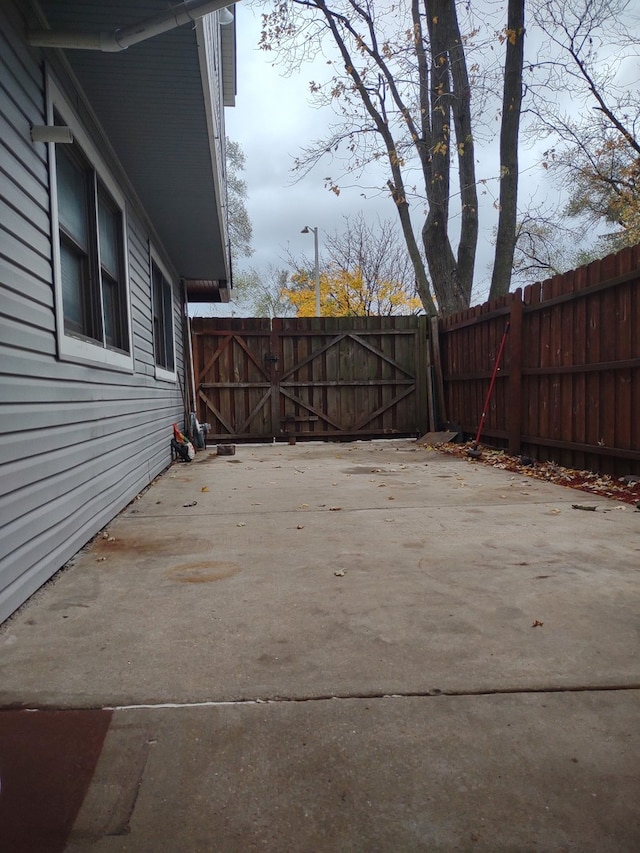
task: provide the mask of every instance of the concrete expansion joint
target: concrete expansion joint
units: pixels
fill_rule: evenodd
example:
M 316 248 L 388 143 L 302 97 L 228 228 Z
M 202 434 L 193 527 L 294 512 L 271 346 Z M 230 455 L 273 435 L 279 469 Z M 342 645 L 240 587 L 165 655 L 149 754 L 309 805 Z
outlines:
M 398 699 L 452 697 L 476 697 L 498 695 L 517 695 L 630 691 L 640 690 L 640 682 L 628 684 L 551 686 L 512 688 L 483 688 L 467 690 L 443 689 L 434 689 L 393 693 L 382 692 L 336 693 L 301 696 L 275 696 L 256 698 L 241 698 L 230 700 L 215 700 L 196 702 L 147 704 L 135 705 L 105 706 L 104 710 L 114 711 L 233 706 L 283 704 L 303 704 L 338 700 L 347 701 L 364 701 Z
M 267 697 L 175 702 L 137 703 L 116 705 L 63 705 L 57 704 L 27 705 L 16 703 L 0 706 L 0 711 L 22 711 L 26 712 L 51 711 L 103 711 L 107 712 L 145 710 L 165 710 L 214 707 L 314 703 L 338 700 L 347 701 L 362 701 L 399 699 L 452 697 L 462 698 L 501 695 L 521 695 L 619 692 L 640 690 L 640 682 L 625 684 L 580 684 L 559 686 L 555 685 L 532 687 L 518 687 L 463 689 L 434 689 L 393 693 L 381 692 L 335 693 L 301 696 L 287 696 L 275 695 Z

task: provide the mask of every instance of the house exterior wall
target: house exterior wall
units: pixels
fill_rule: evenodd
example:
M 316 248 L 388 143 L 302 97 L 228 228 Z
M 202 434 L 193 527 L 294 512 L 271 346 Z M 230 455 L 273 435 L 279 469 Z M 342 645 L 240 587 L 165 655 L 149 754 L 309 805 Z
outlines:
M 27 46 L 7 7 L 0 11 L 0 622 L 4 620 L 170 463 L 171 423 L 185 421 L 180 382 L 184 382 L 183 319 L 181 286 L 162 248 L 155 240 L 145 214 L 123 185 L 119 187 L 126 200 L 126 263 L 128 275 L 132 359 L 129 370 L 60 356 L 59 318 L 56 314 L 54 244 L 57 238 L 47 145 L 31 141 L 30 126 L 47 124 L 46 86 L 49 72 L 40 52 Z M 159 379 L 155 362 L 152 313 L 151 250 L 162 262 L 172 286 L 176 373 L 172 379 Z M 83 97 L 57 68 L 56 79 L 78 106 Z M 84 127 L 97 149 L 113 159 L 95 127 Z

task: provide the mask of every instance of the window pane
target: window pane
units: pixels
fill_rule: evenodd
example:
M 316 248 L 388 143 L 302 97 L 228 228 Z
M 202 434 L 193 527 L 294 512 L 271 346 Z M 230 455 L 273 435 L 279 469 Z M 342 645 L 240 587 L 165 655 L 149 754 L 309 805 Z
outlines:
M 83 249 L 87 250 L 88 219 L 86 174 L 69 157 L 64 151 L 64 146 L 56 146 L 56 168 L 58 203 L 58 213 L 60 224 L 74 239 Z
M 78 332 L 84 332 L 82 291 L 83 281 L 83 260 L 67 246 L 61 242 L 60 250 L 63 308 L 65 329 Z
M 171 286 L 165 280 L 164 285 L 164 308 L 163 312 L 164 318 L 165 350 L 165 361 L 164 365 L 168 370 L 173 370 L 174 366 L 173 339 L 173 322 L 172 307 Z
M 104 339 L 107 346 L 129 351 L 125 282 L 122 273 L 124 263 L 121 218 L 121 212 L 107 197 L 101 186 L 98 191 L 98 239 L 104 324 Z
M 109 346 L 115 347 L 118 346 L 118 321 L 117 288 L 114 282 L 110 281 L 104 275 L 102 281 L 104 327 L 105 343 Z
M 125 295 L 121 284 L 107 276 L 103 271 L 102 278 L 102 291 L 104 326 L 104 339 L 107 346 L 129 352 L 128 325 L 127 313 L 125 306 Z
M 154 346 L 155 358 L 156 364 L 163 365 L 165 361 L 164 336 L 162 315 L 163 311 L 163 299 L 162 295 L 163 285 L 163 279 L 158 269 L 154 264 L 153 269 L 153 300 L 152 298 L 153 310 Z
M 106 204 L 105 200 L 100 196 L 98 200 L 99 244 L 101 265 L 105 268 L 114 279 L 118 278 L 120 247 L 120 235 L 119 228 L 121 215 Z
M 157 266 L 153 263 L 152 267 L 153 289 L 153 319 L 155 360 L 156 364 L 169 370 L 174 370 L 173 320 L 172 303 L 172 290 L 171 286 L 160 272 Z

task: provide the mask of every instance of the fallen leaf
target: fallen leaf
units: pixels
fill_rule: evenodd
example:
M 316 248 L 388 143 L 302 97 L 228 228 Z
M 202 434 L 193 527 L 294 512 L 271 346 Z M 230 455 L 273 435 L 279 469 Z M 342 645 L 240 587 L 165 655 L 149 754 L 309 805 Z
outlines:
M 533 623 L 531 627 L 542 627 L 544 623 L 536 619 Z
M 201 489 L 201 492 L 205 493 L 210 491 L 208 487 L 207 486 L 203 486 Z
M 246 526 L 246 523 L 242 522 L 238 522 L 236 526 L 238 527 L 242 527 Z
M 193 501 L 182 505 L 186 508 L 197 506 L 197 501 Z
M 572 504 L 572 508 L 576 510 L 580 510 L 589 511 L 595 512 L 597 508 L 596 506 L 588 505 Z
M 561 512 L 561 510 L 557 508 L 552 508 L 550 511 L 551 514 L 560 514 Z
M 342 569 L 334 571 L 334 575 L 337 577 L 341 577 L 345 576 L 345 571 Z
M 329 511 L 341 511 L 343 507 L 337 506 L 334 507 L 329 507 Z
M 304 525 L 297 525 L 297 528 L 296 529 L 300 530 L 304 529 Z

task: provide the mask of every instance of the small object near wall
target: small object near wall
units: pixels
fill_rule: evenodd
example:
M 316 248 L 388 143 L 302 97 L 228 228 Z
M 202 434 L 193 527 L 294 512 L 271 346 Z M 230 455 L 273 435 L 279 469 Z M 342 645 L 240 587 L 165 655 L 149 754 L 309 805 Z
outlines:
M 236 445 L 230 444 L 226 445 L 217 445 L 217 456 L 231 456 L 235 455 L 236 449 Z

